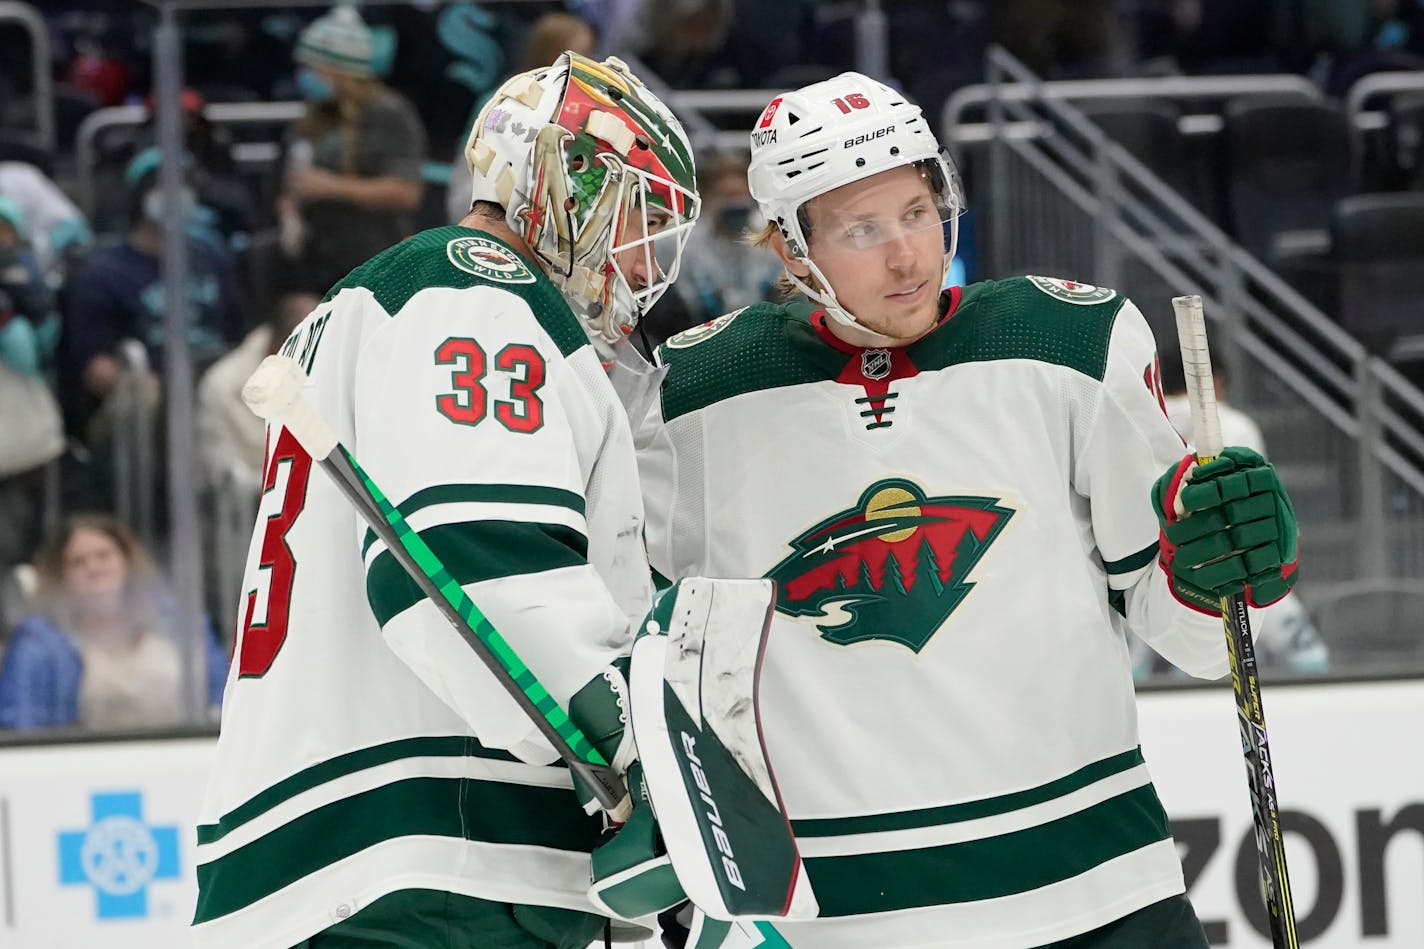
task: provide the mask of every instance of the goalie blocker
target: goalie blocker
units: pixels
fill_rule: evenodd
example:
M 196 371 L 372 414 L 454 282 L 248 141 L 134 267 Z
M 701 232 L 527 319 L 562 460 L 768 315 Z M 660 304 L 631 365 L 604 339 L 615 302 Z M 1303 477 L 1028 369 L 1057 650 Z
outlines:
M 766 635 L 775 600 L 775 584 L 768 580 L 720 580 L 693 578 L 680 581 L 661 595 L 632 649 L 631 721 L 647 787 L 672 865 L 690 900 L 707 916 L 721 920 L 813 919 L 819 911 L 766 756 L 758 712 L 757 687 Z

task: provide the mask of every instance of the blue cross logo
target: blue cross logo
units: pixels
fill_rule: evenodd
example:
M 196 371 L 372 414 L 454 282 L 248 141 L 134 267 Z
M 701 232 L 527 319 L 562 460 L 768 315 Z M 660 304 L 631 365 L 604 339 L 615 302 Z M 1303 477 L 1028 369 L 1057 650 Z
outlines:
M 152 827 L 142 819 L 142 796 L 138 791 L 91 794 L 91 825 L 84 830 L 59 832 L 60 884 L 84 884 L 94 887 L 99 919 L 144 917 L 148 914 L 147 887 L 152 880 L 176 879 L 180 876 L 177 826 Z

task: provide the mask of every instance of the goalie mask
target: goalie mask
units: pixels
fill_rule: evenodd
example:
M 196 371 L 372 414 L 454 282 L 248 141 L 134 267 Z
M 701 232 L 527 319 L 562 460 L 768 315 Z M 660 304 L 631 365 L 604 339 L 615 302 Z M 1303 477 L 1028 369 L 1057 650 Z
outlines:
M 605 359 L 677 277 L 683 248 L 700 211 L 691 148 L 683 128 L 667 107 L 615 58 L 601 63 L 567 51 L 554 64 L 507 79 L 481 111 L 465 150 L 474 181 L 472 201 L 490 201 L 504 206 L 508 225 L 528 242 Z M 646 276 L 634 287 L 615 261 L 627 250 L 637 256 L 634 268 Z
M 929 186 L 937 213 L 900 221 L 893 216 L 871 228 L 860 227 L 844 235 L 836 250 L 865 250 L 910 231 L 937 225 L 944 232 L 944 261 L 940 284 L 954 254 L 957 240 L 957 219 L 964 209 L 964 197 L 957 169 L 924 120 L 920 109 L 895 90 L 860 73 L 850 72 L 779 96 L 769 103 L 751 132 L 751 159 L 748 174 L 749 188 L 765 219 L 776 224 L 791 254 L 810 269 L 814 287 L 793 274 L 786 274 L 800 291 L 823 306 L 828 315 L 847 325 L 858 325 L 855 317 L 839 305 L 833 288 L 810 256 L 811 236 L 806 206 L 812 199 L 843 186 L 906 165 L 919 169 Z

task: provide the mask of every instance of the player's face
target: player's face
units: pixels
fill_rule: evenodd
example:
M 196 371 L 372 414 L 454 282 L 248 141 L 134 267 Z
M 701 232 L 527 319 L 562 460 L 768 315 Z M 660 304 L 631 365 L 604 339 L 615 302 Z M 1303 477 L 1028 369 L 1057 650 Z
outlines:
M 938 300 L 944 265 L 944 242 L 940 216 L 931 187 L 918 170 L 905 165 L 835 189 L 812 200 L 807 206 L 810 229 L 809 254 L 832 288 L 840 305 L 866 329 L 904 344 L 912 342 L 932 329 L 938 318 Z
M 105 532 L 88 528 L 78 528 L 65 546 L 63 557 L 63 576 L 65 587 L 72 593 L 85 597 L 111 595 L 120 591 L 126 579 L 127 569 L 125 556 L 119 544 Z
M 648 287 L 660 273 L 653 242 L 644 241 L 663 231 L 671 221 L 670 214 L 655 206 L 651 206 L 645 216 L 640 206 L 634 206 L 628 215 L 615 246 L 624 248 L 613 256 L 616 265 L 632 289 L 636 291 Z

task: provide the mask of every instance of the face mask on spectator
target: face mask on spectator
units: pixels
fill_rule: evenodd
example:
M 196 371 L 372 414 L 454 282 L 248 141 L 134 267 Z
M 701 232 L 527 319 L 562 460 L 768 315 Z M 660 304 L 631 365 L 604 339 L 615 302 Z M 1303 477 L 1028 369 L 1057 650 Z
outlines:
M 753 226 L 754 208 L 751 200 L 730 202 L 719 209 L 715 217 L 715 226 L 718 233 L 728 237 L 738 237 L 746 233 Z M 759 224 L 760 215 L 756 216 Z
M 162 190 L 158 188 L 154 188 L 145 195 L 143 201 L 143 210 L 145 218 L 155 224 L 161 225 L 165 223 L 165 209 L 164 196 Z M 185 223 L 193 221 L 198 207 L 196 197 L 192 190 L 186 187 L 181 190 L 180 211 L 182 219 Z
M 305 67 L 298 72 L 296 79 L 298 89 L 303 98 L 312 101 L 327 101 L 335 98 L 335 89 L 333 85 L 326 77 L 314 70 Z

